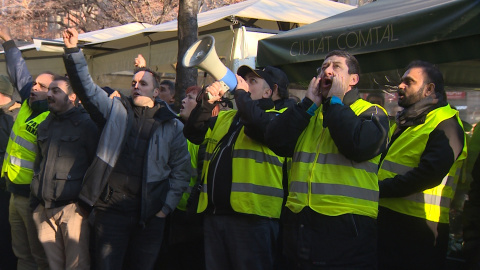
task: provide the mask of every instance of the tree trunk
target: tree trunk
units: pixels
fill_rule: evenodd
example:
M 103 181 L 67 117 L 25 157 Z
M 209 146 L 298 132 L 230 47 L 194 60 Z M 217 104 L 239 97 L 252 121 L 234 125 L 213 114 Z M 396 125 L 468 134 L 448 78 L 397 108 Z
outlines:
M 175 106 L 181 106 L 181 101 L 185 95 L 186 88 L 193 85 L 197 85 L 197 79 L 198 73 L 196 68 L 187 68 L 182 65 L 182 60 L 184 55 L 187 50 L 198 38 L 198 24 L 197 20 L 198 6 L 198 0 L 179 0 L 178 23 L 178 50 L 176 72 L 176 77 L 175 86 L 176 90 L 175 99 Z

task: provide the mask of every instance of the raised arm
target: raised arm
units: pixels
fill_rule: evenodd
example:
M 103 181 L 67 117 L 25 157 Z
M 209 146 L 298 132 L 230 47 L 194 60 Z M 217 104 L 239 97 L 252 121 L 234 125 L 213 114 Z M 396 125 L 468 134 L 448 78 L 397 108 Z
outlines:
M 217 117 L 212 117 L 212 111 L 216 105 L 215 102 L 221 99 L 224 93 L 221 86 L 219 82 L 215 82 L 206 89 L 206 93 L 197 98 L 197 105 L 192 111 L 185 125 L 183 132 L 186 138 L 191 142 L 198 145 L 202 144 L 204 140 L 206 134 L 209 128 L 213 128 Z
M 28 69 L 19 49 L 16 46 L 11 36 L 9 28 L 2 24 L 0 24 L 0 38 L 4 40 L 3 46 L 5 51 L 5 55 L 7 71 L 11 82 L 20 94 L 22 102 L 30 96 L 30 92 L 32 88 L 33 83 L 33 79 Z
M 78 33 L 74 28 L 69 28 L 63 32 L 63 38 L 65 45 L 64 64 L 71 83 L 72 88 L 81 101 L 82 104 L 89 113 L 94 121 L 98 123 L 104 123 L 109 116 L 112 105 L 114 101 L 108 97 L 107 93 L 102 88 L 95 84 L 90 76 L 87 63 L 83 54 L 77 46 L 78 40 Z
M 139 68 L 146 67 L 146 61 L 144 57 L 140 54 L 138 54 L 138 55 L 134 60 L 134 64 L 135 68 Z

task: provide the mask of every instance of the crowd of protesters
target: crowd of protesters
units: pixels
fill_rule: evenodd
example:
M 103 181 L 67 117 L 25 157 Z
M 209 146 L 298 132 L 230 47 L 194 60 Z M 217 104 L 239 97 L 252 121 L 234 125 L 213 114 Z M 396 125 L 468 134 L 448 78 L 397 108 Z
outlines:
M 358 90 L 360 66 L 356 58 L 346 51 L 333 51 L 328 54 L 312 79 L 302 100 L 291 98 L 287 75 L 280 69 L 270 66 L 260 69 L 242 65 L 236 72 L 236 89 L 228 89 L 219 81 L 203 88 L 195 85 L 187 88 L 180 107 L 174 107 L 175 85 L 148 68 L 142 55 L 137 56 L 129 95 L 96 85 L 89 73 L 87 62 L 78 44 L 78 32 L 71 27 L 63 32 L 65 77 L 46 71 L 33 78 L 7 27 L 0 24 L 8 76 L 0 75 L 0 149 L 1 158 L 0 225 L 0 269 L 207 269 L 211 270 L 330 269 L 445 269 L 449 235 L 449 212 L 462 166 L 467 157 L 467 140 L 458 112 L 447 103 L 442 73 L 433 64 L 419 60 L 409 63 L 398 87 L 398 105 L 403 109 L 389 122 L 382 95 L 371 95 L 363 101 Z M 480 162 L 476 162 L 470 199 L 465 206 L 465 251 L 468 269 L 480 269 Z M 235 101 L 236 109 L 219 110 L 228 91 Z M 16 91 L 21 100 L 14 100 Z

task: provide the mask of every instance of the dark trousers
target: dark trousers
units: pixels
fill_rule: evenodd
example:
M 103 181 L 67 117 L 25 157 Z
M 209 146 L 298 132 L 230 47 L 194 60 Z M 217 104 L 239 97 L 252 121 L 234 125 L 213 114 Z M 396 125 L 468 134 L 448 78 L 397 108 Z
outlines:
M 0 189 L 0 269 L 12 270 L 17 268 L 17 259 L 14 254 L 12 249 L 12 245 L 11 228 L 9 222 L 9 205 L 10 197 L 11 193 Z
M 143 269 L 141 270 L 153 269 L 157 257 L 159 252 L 164 232 L 165 219 L 154 216 L 146 224 L 144 228 L 139 225 L 138 214 L 119 213 L 115 211 L 101 210 L 97 210 L 95 214 L 94 228 L 95 236 L 96 270 L 111 269 L 111 270 L 130 269 Z
M 429 222 L 423 218 L 419 218 L 402 214 L 383 207 L 379 207 L 378 226 L 379 269 L 391 270 L 400 269 L 406 269 L 439 270 L 444 269 L 448 246 L 449 228 L 449 224 L 440 224 Z
M 277 241 L 279 227 L 278 220 L 251 215 L 243 215 L 239 214 L 227 215 L 210 215 L 206 214 L 204 218 L 205 246 L 205 251 L 206 269 L 211 270 L 269 270 L 273 269 L 274 258 Z
M 288 261 L 291 265 L 287 269 L 300 269 L 304 270 L 317 269 L 376 269 L 377 241 L 377 235 L 376 220 L 369 217 L 351 214 L 346 214 L 338 216 L 328 216 L 317 213 L 306 206 L 300 213 L 296 214 L 288 209 L 284 212 L 284 241 L 283 245 L 284 251 L 284 255 L 288 257 Z
M 186 211 L 176 209 L 166 218 L 166 228 L 161 250 L 155 266 L 155 270 L 205 270 L 205 263 L 203 221 L 203 215 L 200 214 L 188 217 Z

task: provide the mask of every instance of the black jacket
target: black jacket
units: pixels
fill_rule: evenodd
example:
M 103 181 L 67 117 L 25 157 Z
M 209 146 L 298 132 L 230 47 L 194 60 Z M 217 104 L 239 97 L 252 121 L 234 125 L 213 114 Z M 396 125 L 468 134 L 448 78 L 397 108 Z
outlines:
M 37 141 L 38 151 L 34 165 L 34 174 L 31 186 L 32 194 L 42 202 L 46 208 L 53 208 L 67 204 L 67 203 L 76 201 L 83 185 L 83 179 L 86 172 L 94 157 L 97 146 L 99 135 L 96 124 L 90 118 L 89 114 L 82 107 L 75 107 L 64 113 L 59 115 L 52 113 L 39 125 L 37 136 Z
M 324 126 L 328 128 L 332 138 L 340 152 L 346 157 L 357 162 L 366 161 L 382 153 L 386 148 L 388 137 L 389 124 L 387 115 L 384 111 L 373 105 L 364 112 L 357 116 L 350 107 L 357 99 L 360 99 L 357 89 L 353 89 L 346 93 L 343 101 L 344 105 L 336 104 L 330 104 L 330 99 L 326 99 L 323 104 Z M 310 99 L 304 97 L 303 101 L 297 104 L 271 120 L 266 129 L 265 140 L 268 146 L 278 155 L 288 157 L 292 157 L 298 138 L 310 122 L 311 115 L 306 112 L 313 103 Z

